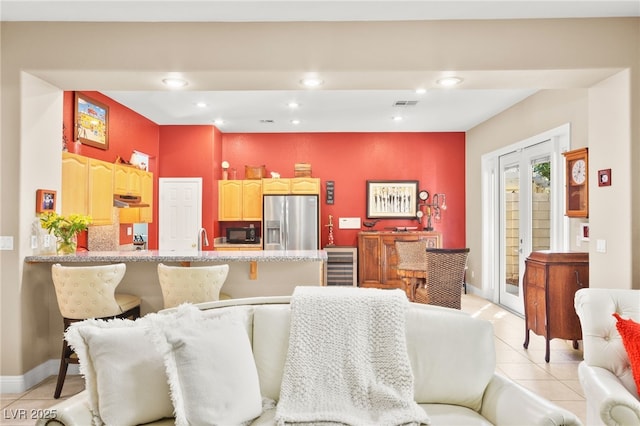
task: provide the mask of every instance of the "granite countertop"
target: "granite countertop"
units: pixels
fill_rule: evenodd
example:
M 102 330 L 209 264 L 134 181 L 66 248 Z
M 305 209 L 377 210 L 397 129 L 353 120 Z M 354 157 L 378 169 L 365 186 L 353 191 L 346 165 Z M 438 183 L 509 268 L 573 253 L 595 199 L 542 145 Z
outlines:
M 188 251 L 182 251 L 135 250 L 133 251 L 94 251 L 80 252 L 70 255 L 37 255 L 25 257 L 25 262 L 34 263 L 119 262 L 230 262 L 234 261 L 241 262 L 257 261 L 262 262 L 325 262 L 328 254 L 322 250 L 309 250 L 287 251 L 264 250 L 258 251 L 254 250 L 240 251 L 202 251 L 198 252 Z
M 214 239 L 213 247 L 216 248 L 262 248 L 261 242 L 259 238 L 255 243 L 248 244 L 230 243 L 226 243 L 226 237 L 218 237 Z

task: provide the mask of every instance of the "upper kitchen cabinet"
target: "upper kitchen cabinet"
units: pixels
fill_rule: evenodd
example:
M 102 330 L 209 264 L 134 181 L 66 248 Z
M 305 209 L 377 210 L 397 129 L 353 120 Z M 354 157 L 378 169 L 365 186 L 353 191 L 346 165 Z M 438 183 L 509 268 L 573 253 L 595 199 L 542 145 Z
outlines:
M 62 215 L 77 214 L 87 214 L 88 210 L 88 201 L 87 182 L 89 163 L 89 158 L 75 154 L 64 152 L 62 154 L 62 175 L 61 198 L 61 209 Z
M 61 210 L 63 215 L 80 214 L 91 216 L 93 225 L 102 225 L 112 223 L 112 204 L 113 164 L 67 152 L 63 152 L 62 161 L 62 189 L 61 194 L 62 206 Z
M 262 192 L 264 195 L 271 194 L 290 194 L 290 179 L 286 178 L 279 178 L 275 179 L 262 179 Z
M 263 194 L 320 194 L 320 178 L 297 177 L 299 178 L 296 178 L 263 179 L 262 186 Z
M 242 208 L 242 218 L 246 221 L 260 221 L 262 218 L 262 184 L 261 180 L 243 180 Z
M 92 224 L 97 225 L 112 224 L 112 217 L 113 201 L 112 192 L 114 164 L 90 158 L 89 161 L 88 186 L 88 213 L 92 219 Z
M 140 207 L 140 222 L 145 223 L 153 223 L 153 174 L 149 172 L 143 172 L 141 176 L 141 199 L 144 203 L 149 204 L 149 207 Z
M 291 178 L 291 194 L 320 194 L 320 178 L 301 177 L 296 178 Z
M 218 182 L 219 188 L 218 194 L 219 198 L 218 209 L 219 207 L 219 215 L 218 219 L 221 221 L 260 221 L 262 217 L 262 182 L 259 180 L 222 180 Z
M 147 172 L 130 166 L 120 165 L 115 165 L 113 185 L 113 193 L 121 195 L 129 195 L 140 196 L 141 194 L 142 176 Z

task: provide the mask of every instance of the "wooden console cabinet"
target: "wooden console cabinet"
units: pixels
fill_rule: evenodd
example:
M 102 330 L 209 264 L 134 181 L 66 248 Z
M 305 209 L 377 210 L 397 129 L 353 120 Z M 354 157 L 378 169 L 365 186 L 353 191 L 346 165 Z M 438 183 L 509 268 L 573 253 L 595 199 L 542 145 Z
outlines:
M 395 248 L 395 240 L 410 241 L 426 240 L 428 247 L 438 248 L 442 246 L 441 234 L 436 232 L 400 232 L 391 231 L 387 232 L 359 232 L 358 237 L 358 283 L 360 287 L 370 287 L 388 289 L 399 288 L 406 291 L 403 281 L 397 274 L 396 269 L 398 262 L 398 258 Z
M 546 338 L 546 348 L 545 361 L 549 363 L 550 355 L 549 341 L 554 338 L 560 338 L 566 340 L 573 340 L 574 348 L 578 347 L 577 341 L 582 339 L 581 326 L 574 307 L 574 295 L 577 290 L 589 286 L 589 264 L 588 253 L 574 252 L 563 253 L 546 251 L 531 252 L 527 259 L 523 283 L 525 315 L 525 337 L 524 348 L 528 348 L 530 331 Z

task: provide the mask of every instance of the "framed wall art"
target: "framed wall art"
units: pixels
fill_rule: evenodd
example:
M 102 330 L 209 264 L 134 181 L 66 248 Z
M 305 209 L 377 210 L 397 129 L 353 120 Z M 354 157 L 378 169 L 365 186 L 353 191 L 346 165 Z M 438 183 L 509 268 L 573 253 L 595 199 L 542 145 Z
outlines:
M 38 189 L 36 192 L 36 213 L 42 213 L 55 211 L 56 205 L 56 190 Z
M 366 182 L 367 188 L 367 218 L 416 218 L 417 206 L 418 180 L 383 180 L 381 181 L 369 180 Z
M 109 107 L 80 93 L 75 92 L 75 106 L 74 110 L 75 134 L 76 140 L 83 144 L 106 150 L 109 148 Z

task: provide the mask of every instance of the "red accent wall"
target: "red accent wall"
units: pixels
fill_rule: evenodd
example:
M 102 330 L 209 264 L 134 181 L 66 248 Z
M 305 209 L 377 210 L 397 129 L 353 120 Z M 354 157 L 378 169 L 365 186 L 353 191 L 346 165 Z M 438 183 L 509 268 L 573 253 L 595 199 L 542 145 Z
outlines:
M 437 192 L 446 194 L 447 208 L 439 223 L 432 223 L 436 231 L 443 233 L 444 248 L 465 247 L 465 134 L 461 132 L 446 133 L 314 133 L 248 134 L 232 133 L 222 134 L 222 159 L 229 162 L 231 168 L 237 168 L 237 179 L 244 179 L 244 165 L 266 165 L 268 175 L 272 171 L 279 172 L 283 178 L 294 176 L 294 163 L 306 162 L 311 164 L 313 176 L 322 180 L 321 205 L 322 246 L 326 246 L 328 235 L 327 224 L 329 215 L 333 216 L 335 245 L 356 246 L 358 230 L 338 230 L 338 217 L 360 217 L 366 221 L 366 180 L 418 180 L 420 189 L 426 189 L 432 194 Z M 382 230 L 387 227 L 404 226 L 419 226 L 416 220 L 387 219 L 379 222 L 374 229 Z M 326 180 L 335 181 L 335 201 L 332 206 L 325 203 Z
M 159 132 L 160 126 L 99 92 L 92 91 L 82 92 L 84 95 L 109 106 L 109 148 L 105 150 L 82 144 L 74 141 L 74 91 L 65 91 L 63 101 L 63 112 L 64 134 L 67 140 L 67 150 L 71 152 L 109 162 L 115 162 L 118 155 L 128 162 L 134 149 L 149 155 L 149 171 L 154 174 L 154 204 L 157 206 L 157 198 L 158 177 L 157 162 L 159 151 Z M 153 249 L 157 248 L 158 241 L 157 226 L 157 207 L 154 210 L 153 222 L 148 224 L 148 248 Z
M 226 159 L 237 171 L 237 179 L 244 179 L 244 165 L 265 165 L 268 173 L 275 170 L 283 177 L 294 177 L 294 163 L 306 162 L 311 164 L 313 176 L 322 179 L 321 205 L 322 247 L 327 244 L 328 231 L 326 225 L 330 214 L 334 219 L 334 239 L 336 245 L 356 246 L 358 230 L 338 230 L 338 217 L 359 217 L 366 221 L 366 180 L 419 180 L 419 187 L 432 193 L 445 193 L 448 207 L 439 223 L 433 223 L 435 230 L 443 233 L 444 247 L 465 247 L 465 136 L 463 132 L 439 133 L 269 133 L 260 134 L 222 133 L 214 126 L 160 126 L 98 92 L 82 92 L 86 95 L 109 106 L 109 150 L 104 150 L 73 142 L 73 92 L 64 92 L 64 122 L 69 151 L 113 163 L 118 155 L 128 161 L 133 149 L 150 154 L 150 171 L 154 173 L 154 221 L 149 226 L 149 249 L 158 248 L 158 177 L 203 177 L 203 224 L 210 238 L 221 236 L 221 226 L 217 220 L 218 201 L 217 180 L 221 178 L 221 162 Z M 419 226 L 416 220 L 388 220 L 378 222 L 375 229 L 399 226 Z M 326 180 L 335 181 L 335 202 L 332 206 L 325 203 Z
M 160 127 L 160 150 L 159 177 L 201 177 L 203 181 L 203 194 L 202 223 L 210 239 L 210 246 L 202 249 L 207 250 L 213 249 L 213 238 L 218 236 L 218 225 L 217 221 L 218 199 L 217 182 L 221 172 L 221 145 L 222 137 L 220 132 L 215 126 L 198 126 L 173 125 Z

